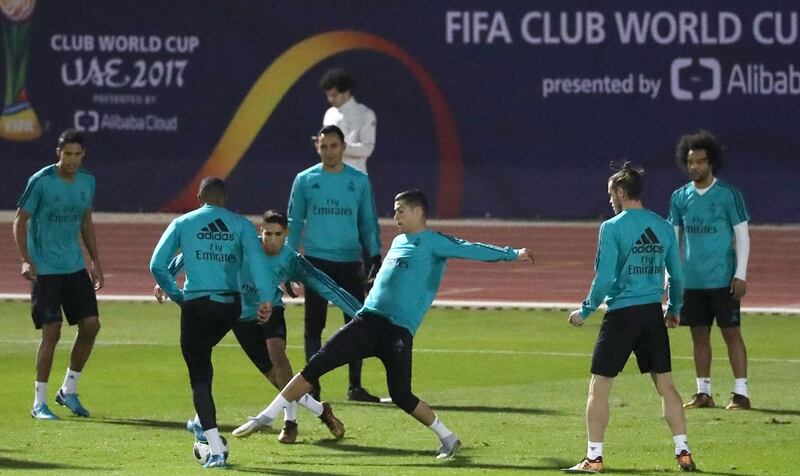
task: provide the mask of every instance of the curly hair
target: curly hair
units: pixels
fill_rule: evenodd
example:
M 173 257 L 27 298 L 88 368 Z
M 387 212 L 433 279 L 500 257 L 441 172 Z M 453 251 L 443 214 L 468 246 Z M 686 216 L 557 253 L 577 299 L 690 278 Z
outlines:
M 676 162 L 682 169 L 687 170 L 688 155 L 689 151 L 701 149 L 706 152 L 713 174 L 715 174 L 722 168 L 723 162 L 723 150 L 722 146 L 715 136 L 705 130 L 699 130 L 699 131 L 681 136 L 676 146 L 675 157 Z

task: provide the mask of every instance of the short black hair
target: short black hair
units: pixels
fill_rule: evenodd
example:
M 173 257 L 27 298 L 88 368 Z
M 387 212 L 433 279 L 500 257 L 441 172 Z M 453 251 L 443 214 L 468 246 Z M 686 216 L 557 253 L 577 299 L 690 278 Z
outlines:
M 635 167 L 628 161 L 621 165 L 612 162 L 611 167 L 615 172 L 609 179 L 611 189 L 622 189 L 628 199 L 635 200 L 639 200 L 641 196 L 642 186 L 642 177 L 645 171 L 639 167 Z
M 352 76 L 347 71 L 342 68 L 333 68 L 324 73 L 320 81 L 320 87 L 325 91 L 335 88 L 338 92 L 352 92 L 355 87 L 355 82 Z
M 202 202 L 225 200 L 226 196 L 225 183 L 223 179 L 216 177 L 205 177 L 201 182 L 199 188 L 199 196 Z
M 713 134 L 706 130 L 700 130 L 694 133 L 684 135 L 680 137 L 676 146 L 675 159 L 677 164 L 685 171 L 688 167 L 688 154 L 690 150 L 705 150 L 713 174 L 715 174 L 722 168 L 723 162 L 723 147 Z
M 274 223 L 278 224 L 285 229 L 288 228 L 288 220 L 285 214 L 276 211 L 278 210 L 270 209 L 263 213 L 262 218 L 264 224 Z
M 84 147 L 84 137 L 83 133 L 74 129 L 65 129 L 60 135 L 58 139 L 58 148 L 63 148 L 67 144 L 74 143 Z
M 317 136 L 318 138 L 324 135 L 328 135 L 334 132 L 338 136 L 342 143 L 345 142 L 344 138 L 344 134 L 342 130 L 338 126 L 334 125 L 329 125 L 324 127 L 318 132 Z
M 414 189 L 412 190 L 405 191 L 396 195 L 394 201 L 402 201 L 410 206 L 415 207 L 422 207 L 424 215 L 427 217 L 428 213 L 428 204 L 427 199 L 423 192 L 419 190 Z

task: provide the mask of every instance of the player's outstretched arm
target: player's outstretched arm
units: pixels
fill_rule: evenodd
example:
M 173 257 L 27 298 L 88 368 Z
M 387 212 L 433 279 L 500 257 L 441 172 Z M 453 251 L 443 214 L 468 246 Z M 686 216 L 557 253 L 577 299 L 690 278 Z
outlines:
M 516 250 L 517 254 L 517 261 L 526 261 L 530 263 L 530 264 L 534 264 L 534 255 L 529 249 L 525 248 L 520 249 Z

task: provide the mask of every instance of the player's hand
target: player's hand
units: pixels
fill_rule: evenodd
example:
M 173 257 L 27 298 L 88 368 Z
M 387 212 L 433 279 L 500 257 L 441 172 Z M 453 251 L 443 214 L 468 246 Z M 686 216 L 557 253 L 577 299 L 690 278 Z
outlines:
M 259 323 L 266 323 L 271 316 L 272 312 L 272 304 L 269 302 L 264 302 L 259 305 L 257 316 Z
M 527 261 L 531 263 L 532 264 L 534 264 L 534 256 L 532 252 L 526 248 L 522 248 L 517 250 L 517 257 L 516 261 Z
M 580 313 L 580 310 L 575 310 L 569 315 L 568 322 L 574 326 L 576 327 L 580 327 L 583 325 L 584 321 Z
M 167 300 L 167 295 L 165 291 L 157 284 L 154 287 L 154 295 L 157 300 L 158 303 L 163 303 Z
M 746 293 L 747 288 L 746 281 L 737 278 L 733 278 L 730 288 L 730 292 L 733 300 L 740 301 L 741 299 Z
M 23 261 L 21 271 L 22 276 L 29 281 L 35 282 L 36 280 L 37 274 L 35 265 L 31 262 Z
M 94 264 L 91 271 L 91 275 L 93 283 L 94 289 L 96 291 L 102 288 L 104 284 L 104 276 L 102 271 L 99 265 Z
M 380 254 L 369 258 L 369 265 L 366 277 L 366 284 L 371 286 L 374 282 L 382 263 Z
M 294 289 L 294 284 L 292 281 L 288 280 L 283 283 L 284 288 L 286 292 L 289 296 L 293 298 L 297 298 L 298 296 Z
M 664 321 L 667 328 L 675 328 L 679 326 L 679 316 L 675 314 L 667 312 L 666 312 L 664 316 Z

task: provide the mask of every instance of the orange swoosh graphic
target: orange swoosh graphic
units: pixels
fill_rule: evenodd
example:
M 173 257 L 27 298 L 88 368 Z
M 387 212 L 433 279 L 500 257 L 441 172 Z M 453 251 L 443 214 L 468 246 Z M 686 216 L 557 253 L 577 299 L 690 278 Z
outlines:
M 416 60 L 397 45 L 381 37 L 368 33 L 356 31 L 334 31 L 313 36 L 294 45 L 277 58 L 261 75 L 247 94 L 206 162 L 182 192 L 162 207 L 162 211 L 186 211 L 197 206 L 196 195 L 201 179 L 209 175 L 226 179 L 242 158 L 281 100 L 303 74 L 320 62 L 336 54 L 354 50 L 367 50 L 380 52 L 394 58 L 404 65 L 420 83 L 431 109 L 437 136 L 439 161 L 438 174 L 438 191 L 436 203 L 436 216 L 442 218 L 457 217 L 460 213 L 463 183 L 463 169 L 462 152 L 455 121 L 442 93 L 429 73 Z

